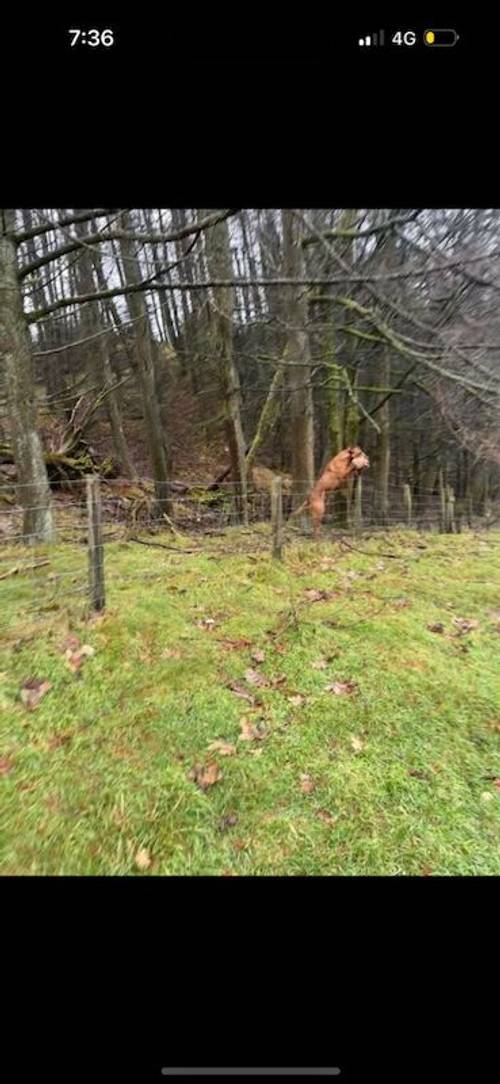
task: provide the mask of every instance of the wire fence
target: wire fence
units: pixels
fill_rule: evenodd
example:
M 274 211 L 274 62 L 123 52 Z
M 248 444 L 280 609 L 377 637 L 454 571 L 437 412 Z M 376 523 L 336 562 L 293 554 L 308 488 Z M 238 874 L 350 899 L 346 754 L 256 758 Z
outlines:
M 31 514 L 44 510 L 45 505 L 22 506 L 22 486 L 0 485 L 0 634 L 17 629 L 21 618 L 33 622 L 58 612 L 80 616 L 105 607 L 105 600 L 132 582 L 151 582 L 164 578 L 175 557 L 200 553 L 219 539 L 222 552 L 264 552 L 279 559 L 287 545 L 310 538 L 312 531 L 307 512 L 291 517 L 298 483 L 268 471 L 264 480 L 250 481 L 244 509 L 239 484 L 230 481 L 174 483 L 165 511 L 155 498 L 155 480 L 83 478 L 53 489 L 51 502 L 53 526 L 51 541 L 37 541 L 24 527 Z M 389 483 L 382 495 L 372 478 L 359 478 L 351 490 L 330 494 L 319 537 L 323 541 L 384 534 L 403 528 L 427 532 L 459 533 L 464 530 L 486 530 L 500 519 L 500 506 L 475 507 L 470 499 L 456 500 L 451 488 L 413 491 L 408 484 Z M 135 575 L 124 575 L 109 553 L 104 571 L 105 547 L 115 542 L 155 547 L 145 554 Z

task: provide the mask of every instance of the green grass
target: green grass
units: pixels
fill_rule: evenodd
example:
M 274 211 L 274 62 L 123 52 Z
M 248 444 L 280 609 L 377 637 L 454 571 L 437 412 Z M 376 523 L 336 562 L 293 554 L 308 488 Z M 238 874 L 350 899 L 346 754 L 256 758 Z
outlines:
M 500 535 L 422 536 L 405 531 L 356 543 L 371 554 L 341 551 L 337 544 L 291 543 L 282 566 L 269 561 L 265 534 L 233 531 L 223 538 L 205 540 L 201 554 L 186 554 L 121 542 L 106 546 L 108 606 L 104 617 L 85 619 L 81 598 L 57 593 L 86 583 L 85 549 L 65 545 L 36 551 L 51 562 L 28 577 L 22 573 L 0 581 L 0 706 L 1 870 L 2 874 L 83 875 L 500 875 L 500 775 L 500 602 Z M 209 761 L 208 745 L 218 739 L 236 745 L 235 756 L 214 756 L 224 776 L 203 793 L 188 775 L 195 764 Z M 70 631 L 95 649 L 77 677 L 67 669 L 60 645 Z M 256 708 L 234 694 L 227 682 L 242 681 L 248 666 L 279 684 L 248 689 L 262 701 Z M 33 675 L 53 684 L 34 712 L 28 712 L 17 696 L 22 682 Z M 264 740 L 238 741 L 241 718 L 266 724 Z M 338 696 L 324 687 L 335 681 L 356 681 L 358 693 Z M 459 637 L 453 617 L 476 619 L 480 627 Z M 310 602 L 303 593 L 310 588 L 334 590 L 332 599 Z M 141 848 L 147 850 L 152 865 L 141 873 L 134 860 Z M 12 566 L 34 558 L 31 552 L 11 549 Z M 231 649 L 218 639 L 250 639 L 253 646 Z M 262 664 L 250 659 L 256 648 L 266 652 Z M 427 630 L 436 621 L 446 625 L 442 635 Z M 313 662 L 328 657 L 327 669 L 314 669 Z M 302 790 L 303 774 L 312 780 L 309 794 Z M 210 629 L 197 624 L 205 617 L 216 621 Z M 378 555 L 388 549 L 398 555 L 397 561 Z M 181 653 L 181 657 L 161 657 L 166 648 Z M 298 706 L 288 699 L 299 694 L 306 698 Z

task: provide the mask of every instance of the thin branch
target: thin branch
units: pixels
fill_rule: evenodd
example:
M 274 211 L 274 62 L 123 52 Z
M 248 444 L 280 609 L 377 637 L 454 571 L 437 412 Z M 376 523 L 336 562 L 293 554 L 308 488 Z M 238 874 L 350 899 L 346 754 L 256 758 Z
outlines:
M 139 233 L 135 231 L 119 230 L 112 230 L 107 233 L 100 232 L 88 235 L 81 239 L 75 238 L 62 245 L 19 269 L 18 275 L 21 279 L 56 259 L 78 249 L 113 240 L 128 240 L 135 241 L 140 244 L 151 243 L 168 243 L 195 234 L 212 227 L 239 212 L 231 209 L 216 213 L 208 216 L 193 225 L 189 225 L 168 233 L 161 232 Z

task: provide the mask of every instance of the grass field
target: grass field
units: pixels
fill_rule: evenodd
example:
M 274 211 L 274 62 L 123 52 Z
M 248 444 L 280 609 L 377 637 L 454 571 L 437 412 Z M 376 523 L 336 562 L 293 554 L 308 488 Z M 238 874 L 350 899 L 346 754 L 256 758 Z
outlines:
M 258 544 L 249 553 L 249 536 L 234 529 L 226 538 L 188 543 L 204 552 L 184 553 L 119 542 L 106 545 L 108 605 L 104 616 L 85 619 L 80 596 L 57 596 L 58 585 L 85 582 L 85 548 L 60 546 L 36 552 L 51 561 L 28 578 L 21 573 L 1 581 L 0 716 L 1 871 L 3 875 L 500 875 L 500 534 L 445 536 L 398 532 L 353 543 L 365 552 L 347 551 L 332 543 L 293 542 L 280 566 Z M 32 677 L 52 684 L 33 711 L 18 697 L 22 683 Z M 74 673 L 62 649 L 69 634 L 95 650 Z M 33 555 L 12 549 L 12 565 Z M 41 614 L 26 613 L 38 601 Z

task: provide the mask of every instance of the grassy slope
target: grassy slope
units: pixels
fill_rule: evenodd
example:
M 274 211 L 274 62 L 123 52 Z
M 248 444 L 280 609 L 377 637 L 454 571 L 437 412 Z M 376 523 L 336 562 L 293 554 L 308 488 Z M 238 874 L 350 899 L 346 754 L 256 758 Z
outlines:
M 500 874 L 500 790 L 488 776 L 500 776 L 500 681 L 498 619 L 491 612 L 500 610 L 500 536 L 492 532 L 485 543 L 467 533 L 457 537 L 426 536 L 427 549 L 417 548 L 422 536 L 406 532 L 361 544 L 374 555 L 340 552 L 336 545 L 292 544 L 282 566 L 271 564 L 264 549 L 248 557 L 248 539 L 233 531 L 229 542 L 210 539 L 201 554 L 185 555 L 118 542 L 107 547 L 108 612 L 87 622 L 78 617 L 78 596 L 36 622 L 23 616 L 30 584 L 22 575 L 0 583 L 3 629 L 0 657 L 1 872 L 5 874 Z M 237 745 L 236 756 L 216 758 L 224 777 L 204 793 L 187 777 L 194 764 L 207 759 L 207 745 L 218 738 Z M 263 704 L 255 710 L 226 686 L 227 680 L 240 679 L 249 665 L 270 679 L 284 674 L 286 681 L 273 688 L 253 689 Z M 96 649 L 77 678 L 66 668 L 59 646 L 70 628 Z M 23 680 L 32 675 L 52 681 L 52 689 L 32 713 L 16 697 Z M 53 570 L 85 575 L 85 551 L 60 547 L 49 551 Z M 253 742 L 238 741 L 241 718 L 266 721 L 267 737 Z M 336 696 L 324 687 L 334 680 L 358 682 L 358 695 Z M 462 637 L 454 636 L 453 616 L 478 619 L 480 627 Z M 336 598 L 307 603 L 307 588 L 335 589 Z M 153 861 L 146 873 L 139 873 L 133 858 L 144 847 Z M 230 649 L 216 638 L 251 638 L 254 647 Z M 56 589 L 43 568 L 39 602 Z M 258 647 L 265 651 L 265 662 L 256 665 L 249 656 Z M 443 621 L 444 636 L 428 631 L 427 624 Z M 395 561 L 377 555 L 388 548 L 401 556 Z M 206 616 L 217 622 L 210 630 L 197 625 Z M 298 706 L 287 699 L 300 692 L 307 698 Z M 313 662 L 329 657 L 327 669 L 314 669 Z M 312 780 L 310 793 L 302 792 L 304 773 Z M 182 653 L 180 657 L 161 657 L 166 648 Z M 268 631 L 284 626 L 272 644 Z

